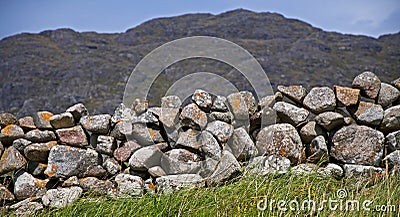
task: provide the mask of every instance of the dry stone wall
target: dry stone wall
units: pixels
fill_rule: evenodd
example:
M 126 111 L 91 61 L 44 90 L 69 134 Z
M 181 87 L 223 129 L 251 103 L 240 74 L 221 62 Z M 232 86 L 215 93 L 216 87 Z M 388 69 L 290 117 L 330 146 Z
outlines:
M 132 106 L 119 105 L 113 114 L 90 114 L 82 103 L 74 105 L 61 114 L 53 114 L 48 111 L 40 111 L 30 116 L 19 118 L 7 113 L 0 114 L 0 204 L 19 213 L 39 210 L 46 206 L 62 207 L 76 200 L 84 191 L 100 195 L 106 194 L 117 197 L 136 196 L 149 192 L 169 192 L 175 189 L 214 186 L 222 183 L 240 174 L 262 175 L 292 172 L 302 174 L 313 172 L 339 179 L 346 178 L 373 177 L 398 174 L 400 163 L 400 78 L 390 83 L 384 83 L 371 72 L 365 72 L 355 77 L 351 87 L 317 87 L 307 90 L 300 85 L 279 86 L 277 94 L 257 100 L 250 92 L 244 91 L 225 96 L 215 96 L 203 90 L 196 90 L 189 103 L 185 104 L 176 96 L 166 96 L 161 99 L 161 107 L 149 107 L 146 100 L 136 99 Z

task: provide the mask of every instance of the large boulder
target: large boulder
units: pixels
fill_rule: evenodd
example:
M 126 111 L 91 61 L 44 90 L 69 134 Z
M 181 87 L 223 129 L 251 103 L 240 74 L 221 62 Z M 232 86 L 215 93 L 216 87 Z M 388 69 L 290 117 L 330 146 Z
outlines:
M 301 158 L 303 145 L 300 137 L 297 131 L 293 126 L 289 124 L 284 123 L 282 124 L 276 124 L 268 126 L 264 128 L 258 133 L 256 141 L 256 146 L 260 155 L 279 155 L 288 158 L 294 164 L 298 163 Z
M 61 145 L 54 145 L 50 151 L 48 159 L 48 166 L 45 171 L 46 175 L 52 178 L 70 177 L 72 176 L 85 177 L 88 171 L 92 168 L 99 164 L 99 156 L 97 152 L 91 149 L 84 149 L 72 147 Z
M 381 81 L 374 73 L 367 71 L 355 77 L 352 84 L 353 88 L 356 88 L 361 90 L 361 94 L 369 98 L 374 99 L 378 96 L 381 86 Z
M 357 164 L 371 166 L 379 166 L 383 156 L 385 136 L 382 133 L 369 127 L 365 126 L 350 125 L 342 128 L 335 133 L 333 137 L 333 145 L 330 153 L 333 158 L 344 163 L 351 164 Z

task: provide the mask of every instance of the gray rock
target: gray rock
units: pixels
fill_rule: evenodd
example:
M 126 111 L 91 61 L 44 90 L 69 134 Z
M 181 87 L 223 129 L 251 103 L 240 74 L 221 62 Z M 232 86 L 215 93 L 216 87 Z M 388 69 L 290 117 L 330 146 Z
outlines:
M 140 123 L 136 123 L 132 125 L 132 135 L 127 136 L 129 141 L 133 139 L 137 141 L 140 145 L 145 146 L 151 145 L 154 144 L 153 140 L 154 136 L 152 128 L 148 128 L 146 124 Z
M 302 148 L 303 146 L 299 135 L 296 130 L 292 125 L 284 123 L 285 124 L 277 124 L 265 127 L 258 133 L 256 142 L 256 146 L 260 154 L 271 155 L 279 155 L 288 158 L 293 164 L 298 163 L 301 158 Z
M 384 166 L 385 166 L 387 162 L 387 164 L 389 168 L 398 167 L 400 167 L 400 150 L 397 150 L 387 155 L 383 160 Z
M 155 178 L 159 177 L 164 176 L 166 175 L 165 171 L 161 168 L 163 167 L 157 166 L 153 166 L 155 167 L 152 167 L 148 169 L 148 173 L 153 177 Z
M 358 165 L 349 164 L 345 164 L 344 166 L 343 164 L 344 176 L 346 178 L 358 178 L 356 179 L 365 178 L 372 178 L 377 176 L 381 176 L 383 173 L 383 172 L 382 168 L 370 166 Z
M 338 106 L 347 106 L 345 107 L 353 106 L 357 105 L 360 98 L 360 90 L 347 87 L 337 86 L 335 84 L 334 89 L 338 104 Z
M 369 127 L 365 126 L 350 125 L 342 128 L 335 133 L 333 137 L 333 145 L 330 153 L 333 158 L 342 162 L 349 164 L 357 164 L 370 166 L 374 165 L 379 166 L 383 156 L 384 136 L 382 133 Z
M 326 167 L 318 168 L 317 172 L 323 176 L 332 177 L 336 179 L 340 179 L 342 178 L 344 173 L 343 169 L 339 165 L 331 163 L 328 163 L 328 165 Z
M 90 116 L 85 116 L 80 119 L 80 124 L 88 131 L 92 133 L 99 134 L 106 134 L 109 132 L 110 128 L 110 122 L 111 116 L 108 114 L 102 114 L 98 115 Z
M 261 109 L 267 107 L 273 107 L 275 103 L 282 100 L 283 98 L 283 96 L 281 92 L 276 92 L 275 94 L 271 96 L 267 96 L 260 99 L 258 103 L 258 105 Z
M 15 180 L 14 189 L 14 194 L 18 200 L 22 200 L 28 198 L 28 197 L 39 196 L 37 197 L 43 196 L 46 192 L 46 185 L 48 181 L 47 179 L 43 180 L 35 178 L 30 174 L 26 172 L 20 172 L 22 173 L 18 174 Z
M 54 115 L 50 118 L 50 123 L 53 127 L 53 128 L 57 129 L 64 128 L 73 127 L 75 124 L 74 118 L 72 114 L 68 112 L 63 113 Z
M 83 173 L 81 177 L 98 177 L 102 178 L 107 176 L 108 175 L 106 170 L 100 165 L 91 165 L 87 168 L 86 172 Z
M 249 111 L 245 100 L 241 93 L 232 93 L 234 94 L 230 94 L 227 98 L 229 107 L 230 107 L 230 110 L 233 114 L 235 118 L 235 120 L 247 120 L 249 117 Z
M 207 124 L 207 118 L 206 113 L 199 109 L 199 108 L 196 104 L 192 103 L 184 107 L 180 115 L 181 125 L 191 127 L 198 130 L 201 130 L 205 128 Z
M 144 182 L 142 178 L 138 176 L 135 176 L 127 174 L 119 174 L 115 177 L 115 181 L 117 184 L 117 194 L 120 196 L 142 196 L 144 192 Z
M 4 113 L 0 114 L 0 127 L 2 128 L 8 125 L 15 124 L 17 120 L 15 116 L 13 114 L 7 113 Z
M 334 112 L 324 112 L 315 117 L 315 120 L 317 124 L 321 126 L 328 131 L 338 128 L 344 125 L 344 117 L 340 113 Z
M 9 125 L 5 126 L 7 127 L 1 129 L 0 134 L 0 142 L 1 142 L 5 145 L 9 145 L 13 143 L 14 140 L 25 137 L 24 136 L 24 133 L 22 129 L 18 126 L 13 124 Z
M 14 201 L 15 199 L 15 197 L 11 191 L 10 191 L 0 183 L 0 197 L 2 202 L 7 201 Z
M 35 123 L 34 122 L 33 117 L 29 116 L 25 116 L 27 117 L 23 117 L 19 119 L 18 120 L 18 125 L 24 130 L 29 131 L 35 129 L 36 129 Z
M 249 173 L 251 174 L 264 176 L 268 174 L 282 174 L 286 173 L 289 169 L 291 163 L 290 160 L 284 157 L 277 155 L 272 155 L 268 156 L 259 156 L 254 158 L 250 160 L 249 164 L 246 166 L 245 173 Z
M 207 187 L 208 186 L 214 186 L 220 184 L 233 178 L 241 173 L 241 167 L 239 163 L 236 159 L 234 155 L 228 151 L 223 150 L 221 158 L 215 170 L 206 180 Z
M 227 102 L 227 100 L 225 96 L 221 96 L 217 95 L 213 102 L 211 109 L 215 111 L 220 111 L 225 112 L 223 111 L 228 111 Z
M 336 103 L 336 98 L 334 93 L 333 90 L 328 87 L 315 87 L 311 89 L 311 90 L 304 99 L 303 104 L 313 112 L 318 114 L 319 113 L 327 111 L 331 111 L 335 109 Z
M 123 162 L 127 161 L 135 151 L 141 148 L 141 147 L 137 142 L 133 141 L 125 141 L 122 146 L 117 148 L 114 152 L 114 156 L 116 160 Z
M 235 129 L 233 133 L 232 138 L 228 143 L 230 150 L 237 160 L 241 161 L 248 160 L 253 157 L 255 157 L 258 153 L 258 151 L 254 143 L 246 131 L 243 127 Z
M 129 108 L 127 107 L 122 103 L 118 106 L 117 106 L 112 117 L 108 120 L 111 120 L 111 123 L 114 125 L 119 122 L 124 121 L 128 121 L 133 119 L 136 117 L 136 113 Z
M 256 113 L 257 109 L 257 103 L 252 93 L 248 91 L 240 91 L 242 98 L 245 102 L 247 107 L 248 112 L 250 116 Z
M 65 144 L 71 146 L 80 147 L 84 147 L 88 146 L 88 142 L 87 137 L 82 127 L 80 126 L 74 126 L 76 127 L 60 129 L 56 130 L 57 137 L 58 137 L 60 142 L 63 144 Z
M 211 158 L 217 160 L 219 160 L 221 156 L 222 152 L 222 151 L 218 142 L 211 133 L 206 131 L 202 131 L 199 138 L 199 142 L 201 149 L 201 150 L 204 154 L 206 158 Z
M 379 78 L 373 73 L 368 71 L 366 71 L 355 77 L 352 84 L 353 88 L 356 88 L 361 90 L 361 94 L 369 98 L 374 99 L 378 96 L 379 91 L 381 87 L 381 82 Z
M 25 148 L 26 147 L 33 142 L 30 141 L 25 139 L 20 138 L 22 139 L 18 139 L 13 141 L 13 145 L 19 152 L 23 153 Z
M 285 102 L 277 102 L 273 107 L 273 108 L 277 113 L 278 117 L 283 121 L 291 124 L 295 126 L 307 120 L 307 119 L 309 115 L 309 111 L 307 110 Z
M 83 189 L 79 187 L 75 186 L 67 188 L 65 188 L 49 189 L 46 193 L 42 198 L 43 205 L 51 207 L 60 208 L 64 207 L 72 203 L 78 199 L 81 195 L 83 191 Z
M 53 113 L 46 111 L 39 111 L 41 112 L 36 112 L 33 116 L 34 122 L 36 127 L 40 129 L 52 129 L 52 127 L 50 123 L 50 119 L 53 115 Z
M 226 143 L 232 135 L 234 130 L 233 126 L 227 123 L 220 121 L 213 121 L 207 125 L 206 130 L 215 136 L 217 140 L 221 143 Z
M 205 182 L 203 178 L 200 175 L 196 174 L 181 174 L 179 175 L 169 175 L 156 178 L 156 184 L 158 191 L 165 193 L 171 193 L 175 190 L 186 189 L 200 188 L 205 186 Z
M 17 216 L 28 216 L 33 215 L 44 209 L 43 205 L 39 202 L 35 201 L 32 200 L 38 200 L 35 198 L 28 198 L 15 204 L 11 206 L 10 205 L 10 209 L 15 210 L 13 214 L 14 214 Z
M 396 88 L 389 84 L 383 83 L 381 83 L 381 87 L 379 93 L 377 101 L 378 104 L 382 105 L 382 107 L 386 107 L 390 105 L 397 100 L 400 96 L 400 91 Z
M 129 160 L 129 165 L 132 170 L 137 171 L 147 171 L 147 169 L 161 164 L 161 157 L 163 154 L 162 150 L 163 150 L 169 146 L 165 143 L 161 143 L 161 144 L 154 145 L 141 148 L 134 152 L 130 159 Z
M 190 148 L 188 149 L 198 150 L 200 149 L 200 145 L 197 140 L 198 135 L 199 137 L 199 132 L 191 129 L 188 129 L 190 130 L 180 132 L 179 135 L 179 137 L 175 145 L 171 147 L 173 147 L 173 148 L 177 147 Z
M 400 90 L 400 78 L 397 79 L 392 82 L 392 85 L 396 87 L 396 88 Z
M 317 171 L 317 166 L 315 164 L 307 163 L 304 163 L 297 165 L 291 168 L 291 172 L 296 175 L 300 176 L 304 175 L 315 174 Z
M 108 180 L 99 180 L 98 178 L 94 177 L 87 177 L 85 178 L 79 179 L 79 183 L 80 187 L 85 191 L 83 192 L 88 192 L 95 195 L 103 195 L 110 194 L 112 190 L 113 186 L 112 182 Z
M 159 116 L 159 121 L 165 126 L 169 128 L 170 128 L 178 124 L 179 122 L 179 108 L 161 108 Z
M 110 135 L 119 140 L 124 140 L 126 139 L 126 135 L 131 135 L 132 133 L 132 123 L 129 121 L 123 121 L 116 123 L 116 124 L 112 130 L 110 134 Z
M 104 154 L 111 156 L 113 155 L 115 148 L 116 150 L 116 145 L 117 145 L 115 140 L 114 137 L 110 136 L 99 135 L 97 138 L 97 141 L 95 149 L 99 152 L 99 153 Z
M 139 115 L 145 112 L 149 107 L 149 105 L 148 100 L 144 99 L 135 99 L 132 106 L 132 110 L 138 115 Z
M 40 131 L 42 130 L 33 130 L 28 132 L 27 132 L 25 136 L 25 139 L 30 140 L 28 141 L 39 143 L 52 141 L 56 140 L 56 136 L 54 132 L 52 131 L 46 130 Z
M 47 166 L 47 164 L 35 162 L 34 161 L 30 161 L 28 162 L 27 171 L 34 176 L 39 176 L 44 175 L 44 171 L 46 170 Z
M 318 163 L 320 163 L 329 160 L 329 157 L 327 144 L 324 137 L 322 136 L 317 136 L 312 140 L 310 144 L 306 145 L 306 149 L 307 159 L 309 162 Z
M 400 150 L 400 130 L 388 134 L 385 139 L 387 148 L 388 148 L 388 152 L 392 152 L 396 150 Z
M 73 176 L 69 178 L 62 183 L 62 187 L 68 187 L 75 186 L 79 186 L 79 180 L 77 176 Z
M 317 125 L 315 121 L 309 121 L 300 129 L 299 134 L 301 138 L 304 143 L 311 143 L 312 140 L 316 137 L 320 135 L 324 136 L 325 137 L 327 136 L 326 132 L 318 125 Z
M 72 114 L 76 122 L 80 122 L 79 121 L 81 117 L 89 115 L 89 113 L 85 106 L 81 103 L 79 103 L 70 107 L 65 111 L 68 112 Z
M 212 121 L 218 120 L 231 124 L 234 118 L 232 113 L 230 112 L 211 112 L 209 116 Z
M 200 170 L 201 166 L 200 160 L 201 160 L 199 156 L 195 154 L 184 149 L 173 149 L 169 151 L 168 151 L 162 155 L 161 160 L 161 166 L 167 175 L 180 174 L 192 174 L 196 173 Z
M 364 101 L 360 102 L 358 107 L 354 114 L 354 116 L 357 122 L 364 125 L 373 126 L 378 126 L 381 122 L 383 118 L 384 114 L 384 110 L 383 110 L 381 105 L 376 104 L 368 102 L 362 102 Z
M 0 162 L 0 175 L 2 175 L 15 170 L 19 169 L 23 167 L 27 164 L 27 162 L 23 155 L 15 148 L 15 147 L 11 146 L 7 148 L 6 148 L 1 157 Z
M 398 105 L 387 109 L 384 111 L 384 115 L 380 128 L 383 132 L 392 132 L 398 130 L 400 130 L 400 105 Z
M 90 168 L 97 165 L 99 160 L 99 156 L 97 152 L 91 149 L 83 149 L 61 145 L 54 145 L 50 151 L 48 159 L 48 166 L 45 172 L 46 175 L 52 178 L 70 177 L 73 176 L 83 177 L 87 173 Z
M 210 109 L 212 105 L 213 102 L 212 101 L 211 95 L 207 92 L 203 90 L 197 88 L 192 96 L 192 100 L 201 108 L 206 109 Z
M 277 119 L 277 115 L 275 110 L 267 106 L 268 107 L 263 107 L 260 111 L 250 117 L 250 120 L 251 126 L 256 126 L 261 125 L 261 127 L 263 127 L 271 125 L 276 123 Z
M 307 94 L 307 90 L 301 85 L 295 85 L 285 86 L 279 85 L 277 88 L 283 95 L 296 102 L 302 104 L 304 99 Z
M 161 107 L 164 108 L 181 108 L 179 107 L 183 104 L 182 103 L 179 97 L 174 95 L 170 96 L 165 96 L 161 98 Z
M 109 175 L 115 175 L 121 171 L 122 169 L 121 165 L 113 158 L 108 158 L 108 159 L 104 161 L 102 166 L 103 166 Z
M 31 161 L 38 162 L 47 162 L 47 161 L 51 148 L 57 144 L 57 141 L 49 141 L 51 142 L 43 143 L 33 143 L 27 146 L 24 150 L 24 154 L 27 159 Z
M 139 123 L 150 124 L 154 124 L 159 125 L 157 117 L 155 116 L 151 110 L 149 110 L 145 112 L 138 116 L 134 116 L 132 120 L 133 123 Z

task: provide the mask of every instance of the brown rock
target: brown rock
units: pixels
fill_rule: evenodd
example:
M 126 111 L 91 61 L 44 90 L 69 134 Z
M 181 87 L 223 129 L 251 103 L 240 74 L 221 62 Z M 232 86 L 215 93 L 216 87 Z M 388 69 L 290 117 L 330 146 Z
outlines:
M 72 146 L 79 147 L 84 147 L 88 146 L 87 136 L 81 126 L 74 126 L 76 127 L 60 129 L 56 130 L 57 137 L 58 137 L 61 143 Z
M 18 121 L 18 124 L 22 129 L 27 131 L 31 130 L 36 129 L 35 123 L 34 122 L 33 117 L 29 116 L 25 116 L 27 117 L 20 118 Z
M 18 126 L 13 124 L 9 125 L 8 124 L 5 128 L 1 129 L 0 134 L 0 142 L 1 142 L 6 145 L 8 145 L 12 144 L 13 141 L 17 139 L 22 138 L 24 137 L 24 133 L 22 129 Z
M 114 157 L 119 161 L 120 161 L 124 162 L 128 160 L 135 151 L 141 148 L 141 147 L 137 142 L 133 141 L 126 141 L 121 147 L 117 148 L 114 152 Z
M 15 124 L 16 122 L 17 121 L 15 116 L 9 113 L 4 113 L 0 114 L 0 127 L 4 127 L 8 125 Z
M 348 107 L 349 106 L 353 106 L 357 104 L 360 98 L 360 90 L 346 87 L 336 86 L 335 84 L 334 89 L 338 104 L 338 106 L 344 106 Z

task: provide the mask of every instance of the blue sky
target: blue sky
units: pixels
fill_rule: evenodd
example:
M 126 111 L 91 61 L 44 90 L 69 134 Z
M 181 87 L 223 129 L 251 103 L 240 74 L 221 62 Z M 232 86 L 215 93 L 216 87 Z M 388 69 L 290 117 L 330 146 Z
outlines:
M 255 11 L 272 12 L 277 12 L 289 18 L 296 18 L 328 31 L 335 31 L 343 33 L 359 34 L 377 37 L 383 34 L 400 32 L 400 0 L 200 0 L 196 1 L 192 0 L 117 0 L 113 1 L 97 0 L 73 0 L 65 1 L 37 0 L 33 1 L 11 0 L 0 0 L 0 38 L 23 32 L 30 32 L 37 33 L 44 30 L 66 27 L 79 31 L 91 31 L 115 33 L 124 31 L 152 18 L 173 16 L 190 13 L 206 12 L 216 14 L 238 8 L 243 8 Z

